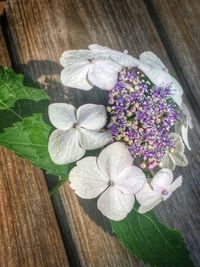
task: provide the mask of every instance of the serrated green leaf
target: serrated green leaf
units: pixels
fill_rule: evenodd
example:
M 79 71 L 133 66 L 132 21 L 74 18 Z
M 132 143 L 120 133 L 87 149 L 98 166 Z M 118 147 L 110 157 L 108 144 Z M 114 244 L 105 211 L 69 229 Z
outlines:
M 51 131 L 51 127 L 45 123 L 43 119 L 41 114 L 35 114 L 30 117 L 24 118 L 23 121 L 15 123 L 12 127 L 6 128 L 3 133 L 0 134 L 0 145 L 1 145 L 15 152 L 17 156 L 22 157 L 32 162 L 32 164 L 47 171 L 47 173 L 60 176 L 67 177 L 68 173 L 68 165 L 60 165 L 54 164 L 50 158 L 48 151 L 48 138 Z
M 111 221 L 112 229 L 116 236 L 130 252 L 145 263 L 149 263 L 153 266 L 164 267 L 195 267 L 190 259 L 189 254 L 183 239 L 178 231 L 168 228 L 164 225 L 159 222 L 155 216 L 152 211 L 145 214 L 140 214 L 135 209 L 123 220 L 118 222 L 116 221 Z
M 12 69 L 0 67 L 0 110 L 5 109 L 7 109 L 14 106 L 16 101 L 18 100 L 22 100 L 23 99 L 36 101 L 47 100 L 49 99 L 47 95 L 44 91 L 37 88 L 34 88 L 27 86 L 24 85 L 24 79 L 23 75 L 19 74 L 16 74 Z
M 33 162 L 32 164 L 47 171 L 47 173 L 67 178 L 70 165 L 60 165 L 54 164 L 50 158 L 48 151 L 48 141 L 49 135 L 52 130 L 51 126 L 48 124 L 47 113 L 49 103 L 47 94 L 39 88 L 24 86 L 24 80 L 22 75 L 17 75 L 10 69 L 0 67 L 0 145 L 14 151 L 17 155 Z

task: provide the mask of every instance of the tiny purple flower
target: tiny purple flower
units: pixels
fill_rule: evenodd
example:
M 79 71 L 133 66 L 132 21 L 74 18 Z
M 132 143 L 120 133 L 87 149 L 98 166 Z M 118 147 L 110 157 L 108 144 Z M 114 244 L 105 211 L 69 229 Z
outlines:
M 148 82 L 146 82 L 146 77 L 141 72 L 137 72 L 133 70 L 128 71 L 124 70 L 120 73 L 118 81 L 114 88 L 110 91 L 108 104 L 109 105 L 107 109 L 110 114 L 110 121 L 108 125 L 108 128 L 112 134 L 114 141 L 121 141 L 126 143 L 129 147 L 130 152 L 134 158 L 138 157 L 142 159 L 144 166 L 149 169 L 155 168 L 165 155 L 174 145 L 170 135 L 171 127 L 180 119 L 181 113 L 177 106 L 170 97 L 171 92 L 169 86 L 161 87 L 155 86 Z

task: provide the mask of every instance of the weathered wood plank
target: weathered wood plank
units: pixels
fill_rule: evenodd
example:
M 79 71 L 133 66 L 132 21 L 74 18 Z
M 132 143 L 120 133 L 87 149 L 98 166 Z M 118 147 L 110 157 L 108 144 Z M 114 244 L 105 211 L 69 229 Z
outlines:
M 0 266 L 5 267 L 39 267 L 43 266 L 50 267 L 61 266 L 65 267 L 69 266 L 53 209 L 49 198 L 47 189 L 42 171 L 31 166 L 30 162 L 17 158 L 14 154 L 7 150 L 0 148 L 0 234 Z M 6 48 L 2 32 L 0 27 L 0 65 L 6 66 L 10 66 L 10 60 Z
M 0 2 L 0 16 L 2 16 L 4 11 L 4 2 Z
M 183 0 L 151 0 L 146 2 L 156 26 L 159 32 L 165 46 L 176 69 L 176 71 L 185 85 L 185 92 L 192 105 L 194 110 L 198 113 L 200 107 L 199 103 L 200 99 L 200 71 L 199 73 L 200 65 L 200 35 L 199 31 L 200 25 L 200 2 L 197 0 L 189 0 L 191 1 Z
M 11 48 L 13 56 L 12 60 L 17 69 L 22 71 L 34 79 L 46 84 L 53 101 L 70 102 L 77 106 L 87 102 L 100 103 L 106 99 L 102 91 L 94 90 L 88 92 L 72 89 L 63 88 L 59 79 L 60 67 L 58 63 L 60 56 L 64 50 L 69 49 L 86 48 L 89 43 L 98 43 L 118 49 L 128 48 L 132 54 L 136 56 L 144 50 L 152 50 L 165 61 L 168 67 L 172 66 L 162 43 L 143 2 L 127 0 L 121 1 L 104 0 L 100 1 L 94 0 L 83 1 L 57 0 L 29 1 L 9 0 L 6 8 L 10 29 L 8 36 L 12 41 Z M 98 212 L 93 201 L 79 201 L 66 183 L 57 196 L 53 199 L 71 263 L 75 266 L 142 266 L 131 257 L 120 246 L 116 240 L 108 234 L 110 230 L 106 221 Z M 200 262 L 198 255 L 199 249 L 198 230 L 199 209 L 198 191 L 200 187 L 198 176 L 200 172 L 199 166 L 200 156 L 196 144 L 200 137 L 200 127 L 193 113 L 195 127 L 192 135 L 192 153 L 188 153 L 190 164 L 188 168 L 178 170 L 186 177 L 182 189 L 176 192 L 167 202 L 162 204 L 157 211 L 163 221 L 170 225 L 182 230 L 195 262 Z M 104 227 L 99 227 L 100 223 Z
M 200 71 L 200 35 L 199 31 L 200 23 L 200 1 L 194 0 L 189 1 L 169 0 L 151 0 L 145 2 L 152 18 L 170 58 L 173 63 L 176 72 L 182 83 L 186 97 L 191 109 L 194 127 L 193 131 L 189 133 L 192 151 L 187 153 L 189 161 L 189 165 L 183 172 L 185 180 L 187 179 L 180 193 L 179 197 L 184 202 L 177 201 L 177 210 L 173 210 L 173 215 L 178 212 L 180 217 L 179 223 L 183 232 L 187 238 L 188 243 L 190 247 L 193 257 L 198 267 L 200 264 L 200 238 L 199 240 L 200 232 L 199 226 L 200 224 L 200 203 L 198 195 L 200 194 L 200 183 L 199 176 L 200 172 L 199 165 L 199 156 L 200 144 L 199 146 L 200 130 L 199 123 L 200 119 L 199 115 L 200 107 Z M 175 221 L 179 218 L 175 217 L 172 224 L 177 225 Z M 180 168 L 179 173 L 182 171 Z M 184 220 L 180 218 L 185 218 Z

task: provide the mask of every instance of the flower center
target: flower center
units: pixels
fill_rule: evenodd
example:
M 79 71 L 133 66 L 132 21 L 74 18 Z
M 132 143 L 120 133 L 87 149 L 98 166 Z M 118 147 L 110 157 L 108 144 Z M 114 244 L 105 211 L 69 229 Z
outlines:
M 110 91 L 107 110 L 110 114 L 110 121 L 107 127 L 111 133 L 114 141 L 120 141 L 125 143 L 129 147 L 129 151 L 134 158 L 138 157 L 142 160 L 144 168 L 150 169 L 154 169 L 170 149 L 174 147 L 173 141 L 170 135 L 171 128 L 176 122 L 180 118 L 181 114 L 172 101 L 170 101 L 171 93 L 169 86 L 165 86 L 161 87 L 152 85 L 146 76 L 140 72 L 133 70 L 130 71 L 126 69 L 119 74 L 119 79 L 114 88 Z
M 169 191 L 168 193 L 168 189 L 167 191 L 166 189 L 162 191 L 162 195 L 168 195 Z
M 95 59 L 88 59 L 88 60 L 91 64 L 95 64 L 96 60 L 95 62 Z
M 114 186 L 115 185 L 114 181 L 110 180 L 109 182 L 109 186 Z
M 77 123 L 75 123 L 74 126 L 74 128 L 79 129 L 80 127 L 81 126 Z

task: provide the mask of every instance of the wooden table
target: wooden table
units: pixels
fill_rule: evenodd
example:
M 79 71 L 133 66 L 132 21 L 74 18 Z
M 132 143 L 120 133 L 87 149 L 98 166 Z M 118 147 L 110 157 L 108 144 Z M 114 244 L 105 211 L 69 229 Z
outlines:
M 178 169 L 176 173 L 182 173 L 184 177 L 184 182 L 181 190 L 177 191 L 167 202 L 160 205 L 156 212 L 161 221 L 182 231 L 196 266 L 200 266 L 200 123 L 200 71 L 200 0 L 194 0 L 57 0 L 8 0 L 5 4 L 5 12 L 1 18 L 0 41 L 0 64 L 7 66 L 11 66 L 17 71 L 47 86 L 49 94 L 54 102 L 69 102 L 77 106 L 89 102 L 100 103 L 104 100 L 96 90 L 88 93 L 63 87 L 59 78 L 60 71 L 59 58 L 64 50 L 71 49 L 87 48 L 87 44 L 98 43 L 120 50 L 128 49 L 132 55 L 137 56 L 143 51 L 150 50 L 157 54 L 171 70 L 175 72 L 185 91 L 185 100 L 192 113 L 194 128 L 190 133 L 192 152 L 187 151 L 189 166 L 182 169 Z M 12 153 L 4 149 L 0 149 L 0 266 L 4 267 L 60 267 L 64 266 L 107 267 L 140 267 L 145 265 L 139 262 L 128 253 L 111 234 L 108 222 L 98 211 L 94 201 L 85 201 L 78 199 L 66 183 L 50 202 L 46 182 L 50 187 L 56 178 L 44 175 L 42 171 L 31 166 L 29 162 L 19 159 Z

